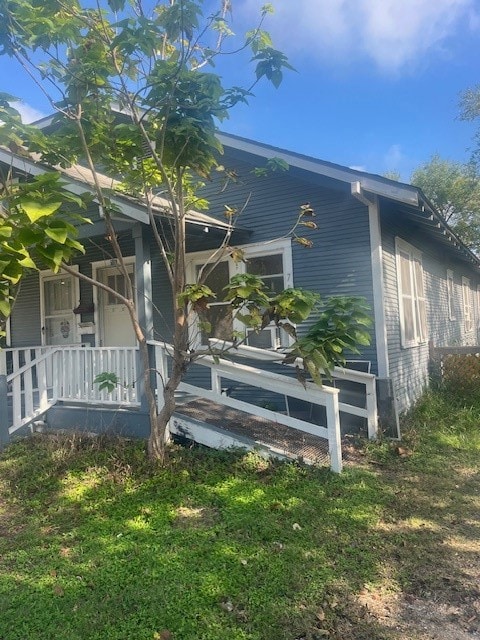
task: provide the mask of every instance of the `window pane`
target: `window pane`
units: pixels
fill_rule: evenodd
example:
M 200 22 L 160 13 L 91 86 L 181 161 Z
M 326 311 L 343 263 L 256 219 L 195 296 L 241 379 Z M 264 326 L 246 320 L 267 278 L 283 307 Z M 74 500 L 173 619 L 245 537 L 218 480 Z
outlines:
M 418 333 L 419 331 L 418 340 L 422 341 L 426 340 L 427 335 L 426 326 L 426 309 L 425 302 L 422 298 L 422 300 L 418 300 L 418 306 L 417 304 L 418 314 L 417 322 L 418 326 Z
M 424 296 L 423 272 L 422 266 L 420 261 L 415 260 L 415 272 L 416 290 L 417 296 L 423 298 Z
M 214 304 L 209 307 L 207 311 L 201 314 L 201 321 L 210 323 L 211 327 L 211 331 L 202 331 L 201 338 L 201 343 L 204 345 L 208 344 L 208 338 L 215 338 L 228 341 L 232 340 L 233 324 L 232 310 L 229 304 Z
M 260 276 L 276 275 L 283 274 L 283 263 L 282 254 L 277 254 L 271 255 L 250 258 L 247 262 L 247 272 Z
M 408 254 L 401 252 L 400 255 L 401 275 L 401 279 L 402 291 L 403 295 L 412 295 L 412 286 L 410 272 L 410 258 Z
M 72 294 L 72 282 L 70 277 L 67 277 L 59 279 L 51 280 L 46 280 L 44 284 L 45 315 L 61 314 L 67 310 L 71 311 L 73 307 Z
M 263 281 L 267 289 L 273 294 L 281 293 L 284 289 L 284 280 L 283 276 L 275 276 L 273 277 L 263 277 Z
M 404 299 L 403 309 L 404 323 L 404 327 L 405 339 L 407 343 L 415 340 L 414 319 L 412 299 Z
M 114 290 L 116 290 L 116 276 L 114 275 L 108 275 L 107 280 L 107 286 Z M 116 304 L 117 300 L 117 299 L 113 294 L 109 292 L 105 292 L 108 298 L 108 300 L 107 304 L 111 305 Z
M 223 289 L 229 282 L 229 267 L 227 261 L 219 262 L 205 280 L 205 284 L 217 295 L 217 299 L 221 299 L 224 293 Z M 196 269 L 197 277 L 199 276 L 202 265 L 198 265 Z M 206 269 L 209 269 L 208 265 Z

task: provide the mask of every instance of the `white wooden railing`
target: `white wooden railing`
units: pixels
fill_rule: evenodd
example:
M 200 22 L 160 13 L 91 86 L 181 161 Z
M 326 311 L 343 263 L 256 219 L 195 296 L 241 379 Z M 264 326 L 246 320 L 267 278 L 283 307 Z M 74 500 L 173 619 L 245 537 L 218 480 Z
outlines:
M 365 404 L 364 408 L 343 402 L 339 398 L 339 411 L 367 419 L 368 439 L 376 439 L 378 435 L 378 419 L 376 389 L 376 375 L 341 367 L 334 367 L 332 373 L 332 381 L 347 381 L 362 385 L 364 390 Z M 211 348 L 217 348 L 221 350 L 229 349 L 232 356 L 237 355 L 241 357 L 267 362 L 281 363 L 286 355 L 281 353 L 244 345 L 236 348 L 231 342 L 215 339 L 210 339 Z M 286 366 L 302 366 L 299 358 L 297 361 Z M 323 386 L 329 386 L 330 382 L 326 376 Z
M 67 401 L 77 401 L 89 404 L 106 404 L 134 406 L 139 404 L 136 392 L 137 385 L 136 360 L 137 348 L 131 347 L 76 347 L 62 347 L 56 351 L 56 356 L 53 362 L 53 372 L 54 384 L 58 394 L 58 400 Z M 110 393 L 107 389 L 100 390 L 100 385 L 94 379 L 101 373 L 114 373 L 118 379 L 118 383 Z
M 200 357 L 195 363 L 211 370 L 211 389 L 206 389 L 183 382 L 179 385 L 180 390 L 253 415 L 263 417 L 269 420 L 301 431 L 328 440 L 331 470 L 335 472 L 342 472 L 342 456 L 338 398 L 339 390 L 329 387 L 320 388 L 315 384 L 308 382 L 303 386 L 287 376 L 269 372 L 208 355 Z M 296 398 L 307 402 L 325 407 L 326 411 L 326 426 L 320 426 L 221 394 L 223 378 Z M 152 341 L 148 343 L 155 347 L 159 410 L 163 404 L 162 389 L 167 376 L 168 357 L 174 350 L 168 343 Z
M 29 348 L 20 350 L 7 349 L 0 351 L 0 374 L 6 375 L 7 384 L 10 389 L 8 395 L 11 400 L 11 409 L 12 413 L 8 430 L 10 435 L 22 427 L 26 426 L 46 412 L 48 408 L 54 405 L 57 400 L 55 392 L 50 383 L 48 372 L 51 367 L 51 362 L 56 349 Z
M 136 391 L 137 386 L 136 359 L 137 349 L 132 347 L 85 347 L 76 346 L 51 346 L 8 349 L 0 351 L 0 374 L 6 374 L 8 392 L 12 413 L 9 428 L 10 434 L 27 425 L 43 414 L 58 401 L 73 401 L 81 403 L 109 405 L 139 406 Z M 119 381 L 111 393 L 106 389 L 101 390 L 95 380 L 96 376 L 105 372 L 115 374 Z

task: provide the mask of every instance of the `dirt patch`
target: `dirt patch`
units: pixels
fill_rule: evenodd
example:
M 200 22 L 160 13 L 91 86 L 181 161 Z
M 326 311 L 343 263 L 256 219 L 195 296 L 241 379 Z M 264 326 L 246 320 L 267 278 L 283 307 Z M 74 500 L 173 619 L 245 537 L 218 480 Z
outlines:
M 209 527 L 213 526 L 219 519 L 219 515 L 217 509 L 204 507 L 198 508 L 181 506 L 176 511 L 174 525 L 179 528 L 183 529 Z
M 449 604 L 438 600 L 434 593 L 430 598 L 421 598 L 408 594 L 387 594 L 364 590 L 358 597 L 358 604 L 366 610 L 370 619 L 385 629 L 386 637 L 395 640 L 475 640 L 480 639 L 480 603 L 478 598 L 468 598 L 461 602 Z M 356 635 L 346 636 L 353 640 Z

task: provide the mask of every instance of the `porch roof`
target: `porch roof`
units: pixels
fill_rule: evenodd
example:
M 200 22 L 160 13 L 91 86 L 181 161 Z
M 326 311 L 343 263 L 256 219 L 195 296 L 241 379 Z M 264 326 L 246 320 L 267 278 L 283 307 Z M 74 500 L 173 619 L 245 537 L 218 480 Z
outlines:
M 36 154 L 26 154 L 14 153 L 6 147 L 0 147 L 0 163 L 31 176 L 39 175 L 56 170 L 63 175 L 67 181 L 65 188 L 72 193 L 79 194 L 88 191 L 95 193 L 95 184 L 91 172 L 87 167 L 77 164 L 67 168 L 61 167 L 52 167 L 41 162 Z M 101 188 L 113 192 L 112 199 L 124 217 L 134 222 L 149 224 L 149 219 L 146 201 L 120 192 L 120 182 L 104 174 L 97 173 L 97 178 Z M 234 227 L 228 222 L 198 211 L 191 210 L 186 213 L 186 221 L 191 224 L 221 230 L 227 232 L 233 231 Z M 151 206 L 155 215 L 169 217 L 171 208 L 168 199 L 157 195 L 152 199 Z M 238 231 L 248 232 L 247 229 L 237 229 Z

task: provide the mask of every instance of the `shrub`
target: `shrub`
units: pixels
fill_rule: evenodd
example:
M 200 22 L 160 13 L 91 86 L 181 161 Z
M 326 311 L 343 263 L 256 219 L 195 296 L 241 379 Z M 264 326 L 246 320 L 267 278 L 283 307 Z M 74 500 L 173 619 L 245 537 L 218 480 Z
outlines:
M 443 386 L 445 390 L 455 396 L 460 400 L 471 402 L 480 401 L 480 358 L 476 355 L 451 355 L 446 357 L 443 363 Z

